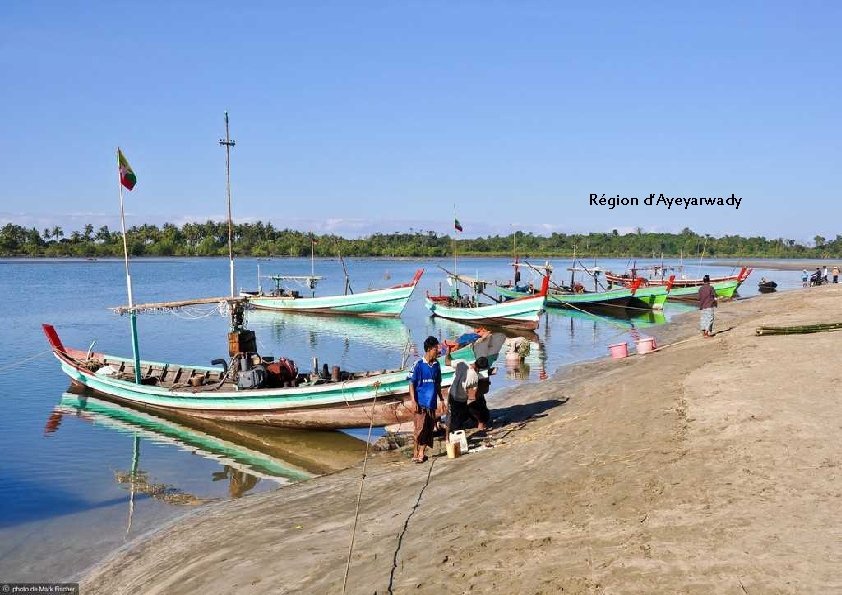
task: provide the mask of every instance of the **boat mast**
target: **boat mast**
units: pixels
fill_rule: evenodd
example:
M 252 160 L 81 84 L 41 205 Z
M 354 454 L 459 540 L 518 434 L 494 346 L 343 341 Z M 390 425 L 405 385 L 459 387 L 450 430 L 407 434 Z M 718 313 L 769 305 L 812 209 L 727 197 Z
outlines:
M 457 263 L 456 242 L 456 234 L 458 231 L 455 226 L 455 222 L 458 221 L 456 214 L 456 206 L 454 202 L 454 229 L 452 243 L 452 247 L 454 258 L 454 274 L 457 274 L 458 269 L 457 268 Z
M 576 246 L 574 243 L 573 260 L 573 261 L 571 269 L 571 278 L 570 285 L 571 289 L 573 289 L 575 285 L 575 279 L 576 257 Z
M 235 282 L 234 269 L 233 246 L 233 231 L 231 197 L 230 172 L 230 151 L 231 147 L 235 146 L 235 141 L 230 138 L 229 129 L 229 121 L 228 112 L 224 111 L 225 127 L 225 138 L 219 140 L 219 144 L 225 147 L 226 153 L 226 181 L 227 197 L 228 219 L 228 239 L 229 257 L 230 279 L 230 291 L 231 297 L 235 297 Z
M 315 298 L 315 293 L 314 276 L 315 278 L 314 269 L 314 249 L 316 241 L 314 234 L 310 233 L 311 247 L 311 277 L 308 283 L 312 291 L 311 295 Z
M 130 309 L 133 305 L 133 292 L 129 264 L 124 209 L 124 200 L 120 156 L 121 154 L 119 146 L 117 149 L 118 181 L 120 204 L 121 224 L 123 240 L 127 289 L 127 295 Z M 133 354 L 135 383 L 141 385 L 141 377 L 140 360 L 137 329 L 136 313 L 132 309 L 130 317 L 131 338 Z
M 513 265 L 514 269 L 513 284 L 513 289 L 517 291 L 517 286 L 520 280 L 519 264 L 518 257 L 516 240 L 517 238 L 517 231 L 513 229 L 513 247 L 514 261 Z

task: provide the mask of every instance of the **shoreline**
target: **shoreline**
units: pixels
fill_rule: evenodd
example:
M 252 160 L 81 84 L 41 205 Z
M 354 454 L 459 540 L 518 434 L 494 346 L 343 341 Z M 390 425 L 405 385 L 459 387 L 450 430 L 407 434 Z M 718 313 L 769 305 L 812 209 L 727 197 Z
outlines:
M 395 591 L 472 590 L 482 592 L 739 592 L 824 592 L 842 587 L 836 575 L 842 560 L 835 537 L 840 530 L 838 421 L 842 408 L 834 396 L 836 379 L 826 364 L 842 354 L 833 333 L 779 337 L 754 337 L 754 326 L 842 320 L 842 288 L 832 285 L 723 303 L 718 311 L 713 340 L 699 337 L 695 312 L 682 315 L 664 329 L 648 329 L 662 347 L 656 353 L 619 360 L 603 358 L 566 367 L 546 381 L 510 389 L 488 403 L 507 421 L 495 429 L 493 447 L 454 460 L 435 455 L 426 465 L 412 465 L 402 453 L 379 453 L 369 459 L 348 585 L 351 593 Z M 202 508 L 131 542 L 88 571 L 82 580 L 82 592 L 215 593 L 242 592 L 341 592 L 361 470 L 360 466 L 272 492 Z
M 826 265 L 830 270 L 835 265 L 842 267 L 842 258 L 836 260 L 829 258 L 821 259 L 749 259 L 745 260 L 725 259 L 715 261 L 707 260 L 705 264 L 721 266 L 747 267 L 786 271 L 807 269 L 810 273 L 817 266 L 821 267 Z

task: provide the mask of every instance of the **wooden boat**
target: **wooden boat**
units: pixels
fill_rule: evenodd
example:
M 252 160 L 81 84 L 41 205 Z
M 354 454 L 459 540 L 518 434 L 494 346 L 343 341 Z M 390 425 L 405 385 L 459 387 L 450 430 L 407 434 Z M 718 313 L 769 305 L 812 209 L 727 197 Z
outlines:
M 657 286 L 655 287 L 637 287 L 617 289 L 599 292 L 569 292 L 558 289 L 549 289 L 546 298 L 546 306 L 556 308 L 591 308 L 622 309 L 630 307 L 653 309 L 662 309 L 668 297 L 669 288 Z M 514 290 L 504 287 L 497 287 L 498 294 L 505 299 L 514 299 L 530 294 L 520 290 Z
M 680 287 L 671 289 L 668 296 L 668 300 L 683 301 L 698 301 L 698 296 L 699 286 L 691 286 L 689 287 Z M 712 283 L 711 284 L 717 297 L 730 299 L 734 297 L 741 283 L 735 280 L 731 280 Z
M 384 370 L 351 373 L 343 372 L 326 378 L 301 374 L 285 378 L 285 383 L 295 385 L 242 389 L 234 381 L 234 373 L 227 367 L 188 366 L 139 360 L 140 383 L 136 382 L 134 360 L 95 352 L 66 348 L 52 325 L 44 324 L 43 328 L 55 356 L 74 385 L 91 389 L 111 400 L 154 411 L 169 412 L 205 419 L 307 429 L 334 429 L 398 423 L 412 419 L 408 405 L 408 369 Z M 490 340 L 491 334 L 453 353 L 454 359 L 472 360 L 486 353 L 482 342 Z M 453 367 L 442 366 L 442 386 L 449 386 L 453 380 Z M 268 363 L 255 353 L 248 357 L 255 367 Z
M 245 294 L 244 297 L 251 308 L 279 311 L 315 314 L 342 315 L 350 315 L 372 317 L 398 317 L 400 316 L 425 270 L 419 268 L 410 282 L 386 288 L 334 296 L 303 296 L 297 291 L 284 288 L 282 284 L 290 280 L 302 280 L 309 281 L 308 287 L 314 289 L 319 276 L 297 277 L 276 275 L 269 277 L 276 282 L 276 288 L 268 294 Z
M 479 302 L 475 296 L 462 296 L 456 288 L 451 295 L 426 295 L 425 306 L 431 311 L 432 315 L 472 325 L 489 325 L 533 330 L 538 328 L 540 315 L 543 314 L 549 278 L 545 277 L 540 291 L 536 294 L 491 304 Z M 465 282 L 466 277 L 462 276 L 458 280 Z
M 777 287 L 777 283 L 773 281 L 766 280 L 765 278 L 761 278 L 761 280 L 758 284 L 758 291 L 761 293 L 770 293 L 775 292 Z
M 637 269 L 632 269 L 631 274 L 616 275 L 610 272 L 605 272 L 605 278 L 612 284 L 628 287 L 637 279 L 643 279 L 642 286 L 648 286 L 667 285 L 669 280 L 662 277 L 646 278 L 637 275 Z M 732 275 L 716 277 L 710 277 L 711 284 L 729 281 L 736 281 L 740 285 L 751 273 L 753 269 L 746 267 L 742 267 L 738 274 Z M 675 278 L 672 283 L 672 288 L 693 287 L 699 287 L 704 283 L 703 279 L 687 279 Z

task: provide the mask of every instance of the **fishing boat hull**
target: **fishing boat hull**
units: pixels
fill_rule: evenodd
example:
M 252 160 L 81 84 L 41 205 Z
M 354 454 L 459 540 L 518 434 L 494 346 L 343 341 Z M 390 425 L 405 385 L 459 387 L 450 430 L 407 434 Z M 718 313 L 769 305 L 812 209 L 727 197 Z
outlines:
M 297 386 L 238 390 L 228 381 L 222 368 L 199 366 L 186 366 L 141 360 L 142 377 L 153 382 L 135 384 L 133 361 L 126 358 L 65 348 L 52 326 L 44 324 L 44 330 L 55 356 L 74 386 L 88 389 L 110 400 L 155 412 L 168 412 L 202 419 L 303 429 L 335 429 L 387 425 L 412 420 L 413 408 L 408 394 L 410 370 L 379 371 L 360 374 L 343 381 L 310 383 Z M 483 338 L 455 352 L 452 358 L 471 361 L 481 354 L 496 360 L 497 353 L 491 353 L 483 342 L 491 340 Z M 442 364 L 442 386 L 447 387 L 453 382 L 454 368 Z M 189 379 L 202 376 L 199 386 L 191 386 Z
M 427 296 L 425 300 L 426 307 L 431 311 L 431 315 L 472 325 L 483 325 L 498 326 L 528 330 L 538 329 L 540 316 L 544 312 L 545 296 L 541 295 L 535 295 L 494 304 L 482 305 L 474 307 L 465 307 L 448 305 L 448 296 Z
M 718 277 L 710 277 L 710 283 L 722 283 L 732 281 L 736 281 L 738 285 L 745 281 L 751 273 L 753 269 L 747 267 L 743 267 L 738 274 Z M 608 281 L 616 285 L 629 286 L 639 277 L 635 277 L 628 275 L 618 275 L 608 272 L 604 275 Z M 704 280 L 700 278 L 696 279 L 676 279 L 672 279 L 671 288 L 682 288 L 693 287 L 697 288 L 703 284 Z M 645 286 L 665 286 L 670 285 L 669 279 L 644 279 Z
M 651 309 L 662 309 L 667 298 L 667 290 L 663 287 L 653 287 L 651 288 L 639 288 L 634 292 L 630 289 L 618 289 L 605 292 L 581 293 L 564 293 L 550 290 L 547 295 L 546 303 L 548 307 L 561 308 L 589 308 L 620 309 L 632 306 Z M 524 296 L 524 292 L 502 287 L 497 287 L 498 294 L 505 299 L 513 299 Z
M 668 294 L 668 299 L 678 301 L 698 301 L 698 297 L 699 287 L 693 286 L 689 287 L 673 287 Z M 733 298 L 740 286 L 740 282 L 732 280 L 723 282 L 711 283 L 717 298 L 728 299 Z
M 650 287 L 639 287 L 634 293 L 632 304 L 635 306 L 640 305 L 655 310 L 662 310 L 668 298 L 669 289 L 665 286 L 652 286 Z
M 267 295 L 257 295 L 245 296 L 250 306 L 256 309 L 326 315 L 347 315 L 373 317 L 398 317 L 402 313 L 423 273 L 423 269 L 419 269 L 410 283 L 387 288 L 340 296 L 297 297 L 292 295 L 275 296 Z
M 206 374 L 208 384 L 197 388 L 160 386 L 135 383 L 124 378 L 134 376 L 130 360 L 96 353 L 89 355 L 73 350 L 59 350 L 54 347 L 54 353 L 74 385 L 89 389 L 111 400 L 152 411 L 171 412 L 198 418 L 222 421 L 308 429 L 333 429 L 397 423 L 411 419 L 408 390 L 408 374 L 406 370 L 373 374 L 369 377 L 346 382 L 307 386 L 245 390 L 212 390 L 213 385 L 222 374 L 222 369 L 196 366 L 190 368 L 191 375 Z M 167 374 L 171 366 L 161 363 L 144 361 L 140 363 L 145 377 Z M 443 370 L 443 385 L 450 385 L 453 377 L 452 367 Z M 110 370 L 123 370 L 115 375 Z

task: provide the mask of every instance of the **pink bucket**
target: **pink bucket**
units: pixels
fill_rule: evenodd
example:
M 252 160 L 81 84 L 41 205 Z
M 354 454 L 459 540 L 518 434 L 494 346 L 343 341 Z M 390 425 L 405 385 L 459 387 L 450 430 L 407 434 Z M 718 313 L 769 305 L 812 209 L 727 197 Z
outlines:
M 644 354 L 652 352 L 656 347 L 655 339 L 650 337 L 648 338 L 642 338 L 636 341 L 636 350 L 638 354 Z
M 628 348 L 627 343 L 623 342 L 607 346 L 612 359 L 620 359 L 624 358 L 628 356 Z

